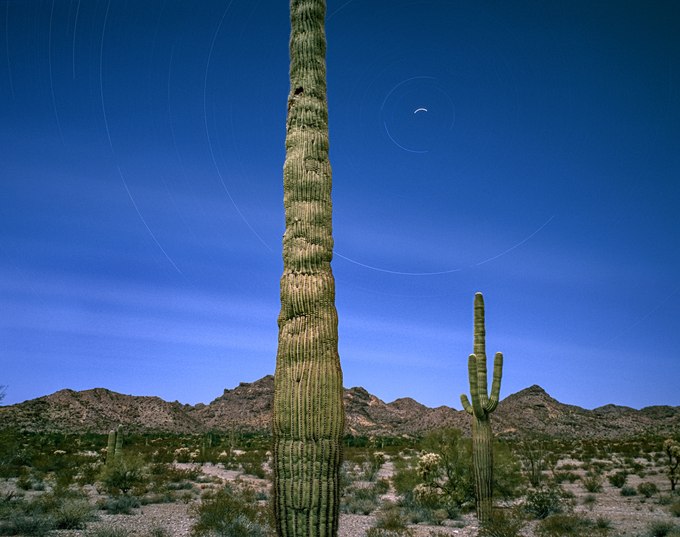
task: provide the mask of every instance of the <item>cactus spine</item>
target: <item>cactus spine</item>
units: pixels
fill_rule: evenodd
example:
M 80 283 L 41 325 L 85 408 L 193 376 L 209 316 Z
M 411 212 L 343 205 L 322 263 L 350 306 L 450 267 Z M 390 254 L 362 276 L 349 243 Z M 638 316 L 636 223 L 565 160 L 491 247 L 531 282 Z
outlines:
M 471 403 L 465 394 L 461 395 L 461 402 L 466 412 L 472 416 L 472 445 L 473 467 L 476 501 L 476 511 L 479 522 L 486 522 L 490 520 L 492 509 L 493 469 L 493 437 L 490 420 L 490 415 L 498 406 L 503 364 L 503 353 L 496 353 L 494 360 L 494 367 L 491 394 L 488 394 L 486 358 L 484 302 L 482 293 L 476 293 L 474 301 L 474 342 L 473 347 L 474 353 L 469 356 L 468 367 Z
M 344 419 L 342 376 L 338 351 L 337 313 L 335 306 L 335 286 L 330 264 L 333 252 L 331 186 L 327 115 L 324 20 L 326 8 L 324 0 L 291 0 L 290 75 L 284 173 L 285 232 L 283 238 L 283 274 L 281 280 L 281 308 L 278 320 L 279 331 L 273 411 L 274 507 L 278 536 L 283 537 L 332 537 L 337 535 L 339 515 L 341 450 Z

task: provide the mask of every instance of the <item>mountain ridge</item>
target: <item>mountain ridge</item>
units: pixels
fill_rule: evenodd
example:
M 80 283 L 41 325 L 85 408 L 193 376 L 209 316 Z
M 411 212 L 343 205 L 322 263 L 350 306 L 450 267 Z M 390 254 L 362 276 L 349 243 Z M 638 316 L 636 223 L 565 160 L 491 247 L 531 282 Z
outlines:
M 0 428 L 13 427 L 26 431 L 93 432 L 104 433 L 121 423 L 130 431 L 187 434 L 232 430 L 267 432 L 270 426 L 274 383 L 272 374 L 252 382 L 242 382 L 232 389 L 228 389 L 209 403 L 192 405 L 166 401 L 156 396 L 137 396 L 121 394 L 101 387 L 78 391 L 66 388 L 51 394 L 17 404 L 0 407 Z M 554 437 L 613 438 L 651 434 L 671 434 L 680 429 L 680 407 L 656 405 L 637 410 L 629 407 L 609 404 L 590 410 L 556 401 L 539 385 L 534 385 L 503 398 L 493 416 L 494 430 L 498 436 L 522 436 L 540 434 Z M 415 435 L 443 427 L 454 427 L 462 430 L 464 434 L 470 434 L 470 418 L 464 411 L 445 406 L 430 408 L 407 396 L 386 403 L 362 387 L 344 388 L 347 434 L 373 436 Z

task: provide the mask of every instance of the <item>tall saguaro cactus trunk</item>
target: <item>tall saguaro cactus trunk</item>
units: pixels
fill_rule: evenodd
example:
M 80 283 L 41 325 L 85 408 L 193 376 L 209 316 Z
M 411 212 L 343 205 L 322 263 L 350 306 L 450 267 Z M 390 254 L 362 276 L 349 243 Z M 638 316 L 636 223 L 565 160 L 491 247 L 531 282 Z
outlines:
M 324 24 L 326 7 L 324 0 L 291 0 L 290 76 L 284 172 L 285 233 L 283 239 L 284 272 L 281 281 L 281 308 L 278 320 L 279 332 L 273 413 L 274 505 L 278 536 L 283 537 L 333 537 L 337 535 L 339 514 L 341 454 L 344 419 L 342 376 L 338 351 L 337 313 L 335 306 L 335 284 L 330 265 L 333 251 L 331 188 L 331 172 L 328 155 L 329 150 L 325 58 L 326 46 Z
M 471 404 L 466 395 L 461 395 L 461 402 L 466 412 L 472 416 L 472 445 L 473 467 L 476 501 L 476 512 L 479 522 L 488 522 L 492 513 L 493 471 L 493 437 L 490 419 L 490 415 L 498 406 L 503 364 L 503 353 L 496 353 L 494 360 L 494 367 L 491 394 L 488 396 L 485 335 L 484 301 L 481 293 L 476 293 L 474 303 L 474 342 L 473 347 L 474 353 L 469 356 L 468 364 Z

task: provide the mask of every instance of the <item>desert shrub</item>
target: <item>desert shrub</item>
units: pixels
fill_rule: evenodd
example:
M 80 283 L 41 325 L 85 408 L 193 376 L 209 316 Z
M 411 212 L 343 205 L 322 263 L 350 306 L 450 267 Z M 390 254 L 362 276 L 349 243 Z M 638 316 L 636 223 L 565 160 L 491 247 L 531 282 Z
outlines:
M 665 521 L 654 521 L 648 528 L 648 535 L 651 537 L 666 537 L 678 534 L 678 527 L 673 524 L 673 523 Z
M 100 506 L 110 514 L 123 514 L 127 515 L 132 514 L 132 509 L 140 507 L 140 501 L 137 497 L 128 495 L 122 495 L 118 496 L 110 497 Z
M 525 524 L 525 520 L 521 510 L 504 510 L 498 509 L 494 511 L 490 520 L 482 525 L 479 532 L 479 537 L 521 537 L 521 531 Z
M 583 499 L 583 504 L 591 510 L 592 510 L 594 506 L 597 501 L 597 497 L 596 496 L 592 494 L 587 494 Z
M 401 511 L 398 505 L 387 502 L 377 514 L 375 525 L 366 532 L 366 537 L 395 537 L 400 536 L 407 537 L 413 535 L 412 531 L 406 526 L 406 520 Z
M 556 471 L 553 475 L 553 481 L 558 484 L 565 482 L 573 483 L 581 478 L 577 474 L 571 471 Z
M 379 470 L 386 459 L 385 453 L 381 451 L 377 451 L 366 454 L 361 462 L 362 475 L 361 478 L 367 481 L 375 481 Z
M 33 481 L 29 473 L 26 468 L 23 468 L 19 476 L 16 481 L 16 485 L 19 489 L 27 491 L 32 489 L 32 485 Z
M 677 500 L 671 504 L 670 507 L 670 512 L 673 516 L 678 517 L 680 517 L 680 500 Z
M 64 490 L 56 490 L 53 492 L 47 493 L 28 501 L 21 499 L 14 500 L 10 497 L 4 501 L 0 507 L 0 535 L 13 535 L 18 534 L 36 536 L 45 535 L 54 529 L 84 529 L 87 523 L 95 518 L 93 509 L 82 494 L 76 491 Z
M 543 487 L 530 491 L 527 495 L 524 504 L 524 509 L 528 514 L 537 519 L 543 519 L 553 514 L 561 513 L 564 510 L 567 499 L 563 490 L 558 487 Z
M 522 470 L 532 487 L 538 487 L 544 482 L 544 473 L 548 470 L 555 470 L 558 458 L 556 454 L 551 451 L 551 447 L 548 439 L 540 438 L 524 438 L 517 443 L 516 448 L 516 453 L 521 463 Z
M 80 485 L 95 484 L 101 472 L 101 463 L 88 463 L 82 465 L 79 469 L 78 473 L 75 477 L 76 482 Z
M 377 509 L 379 504 L 377 487 L 353 487 L 345 488 L 341 502 L 340 508 L 342 513 L 359 514 L 367 515 Z
M 54 518 L 47 514 L 39 513 L 28 514 L 19 512 L 16 512 L 11 514 L 7 520 L 0 521 L 0 535 L 21 535 L 31 537 L 46 537 L 56 526 Z
M 448 512 L 445 510 L 437 510 L 412 503 L 400 503 L 402 510 L 402 515 L 408 524 L 440 525 L 448 516 Z M 443 518 L 438 519 L 435 510 L 440 517 L 444 514 Z
M 212 493 L 205 496 L 200 504 L 195 508 L 194 513 L 197 520 L 192 529 L 193 537 L 213 535 L 215 534 L 227 537 L 267 537 L 273 534 L 268 520 L 266 508 L 259 505 L 256 499 L 255 492 L 252 488 L 235 489 L 232 485 L 228 485 L 216 493 Z
M 622 488 L 625 484 L 627 479 L 627 475 L 628 475 L 625 471 L 621 470 L 614 473 L 608 476 L 608 480 L 611 485 L 617 488 Z
M 55 509 L 54 513 L 55 525 L 57 529 L 70 529 L 74 530 L 81 529 L 85 529 L 88 522 L 92 521 L 96 518 L 92 507 L 86 499 L 75 499 L 67 498 Z
M 598 517 L 595 521 L 594 525 L 594 529 L 598 531 L 601 534 L 608 534 L 613 528 L 612 522 L 610 520 L 603 517 Z
M 494 468 L 493 475 L 493 493 L 495 498 L 509 500 L 517 498 L 523 490 L 526 482 L 520 461 L 516 455 L 505 442 L 499 441 L 495 441 L 493 445 Z
M 673 497 L 670 495 L 660 494 L 657 499 L 657 503 L 660 505 L 671 505 L 673 502 Z
M 101 480 L 107 492 L 111 494 L 126 494 L 132 489 L 139 486 L 147 480 L 144 474 L 144 464 L 140 457 L 124 456 L 114 461 L 112 465 L 104 467 L 101 476 Z
M 266 473 L 263 467 L 263 465 L 266 459 L 266 452 L 263 450 L 255 450 L 250 450 L 238 456 L 238 461 L 246 474 L 252 475 L 262 479 L 266 477 Z
M 574 514 L 567 514 L 561 513 L 551 515 L 540 521 L 536 527 L 535 532 L 538 537 L 580 537 L 584 535 L 590 535 L 594 524 L 589 520 Z
M 378 494 L 384 494 L 388 492 L 390 487 L 390 483 L 388 479 L 382 479 L 376 480 L 375 488 Z
M 456 429 L 442 429 L 428 433 L 424 440 L 423 445 L 427 452 L 422 454 L 418 460 L 418 469 L 422 484 L 432 489 L 436 489 L 441 492 L 442 499 L 440 506 L 454 505 L 459 508 L 474 503 L 474 492 L 471 473 L 471 444 L 469 439 L 463 438 L 462 433 Z
M 175 494 L 169 491 L 159 493 L 152 493 L 146 494 L 138 499 L 141 505 L 161 504 L 166 503 L 173 503 L 176 499 Z
M 585 490 L 590 493 L 598 493 L 602 491 L 602 480 L 600 476 L 594 473 L 590 473 L 585 475 L 582 479 L 582 483 Z
M 393 484 L 397 493 L 400 494 L 405 494 L 413 490 L 421 482 L 421 478 L 417 470 L 409 465 L 408 461 L 400 460 L 395 465 L 395 473 L 393 477 Z
M 154 481 L 163 483 L 172 482 L 195 481 L 201 474 L 199 467 L 179 468 L 170 464 L 164 463 L 155 463 L 150 466 L 150 475 Z
M 641 482 L 637 487 L 637 492 L 647 498 L 651 498 L 655 494 L 658 492 L 658 488 L 655 483 L 649 482 Z
M 623 486 L 620 491 L 621 495 L 626 497 L 635 496 L 637 493 L 636 489 L 630 486 Z

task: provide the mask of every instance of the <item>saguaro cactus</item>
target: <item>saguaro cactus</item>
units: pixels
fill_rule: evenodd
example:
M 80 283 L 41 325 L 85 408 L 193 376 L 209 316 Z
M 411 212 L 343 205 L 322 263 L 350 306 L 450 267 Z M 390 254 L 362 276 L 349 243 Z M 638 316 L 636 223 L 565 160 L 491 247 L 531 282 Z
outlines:
M 498 406 L 503 364 L 503 353 L 496 353 L 494 360 L 494 367 L 491 394 L 488 396 L 485 335 L 484 301 L 481 293 L 476 293 L 474 301 L 474 342 L 473 347 L 474 353 L 469 356 L 468 367 L 471 403 L 465 394 L 461 395 L 461 402 L 466 412 L 472 416 L 472 446 L 473 466 L 476 500 L 476 511 L 479 522 L 486 522 L 490 519 L 492 508 L 493 470 L 493 437 L 490 420 L 490 415 Z
M 108 434 L 107 446 L 106 457 L 106 466 L 111 466 L 113 463 L 115 450 L 116 440 L 116 430 L 112 429 Z
M 284 201 L 286 226 L 283 241 L 284 270 L 281 280 L 281 308 L 278 320 L 279 332 L 273 412 L 274 506 L 278 535 L 282 537 L 331 537 L 337 535 L 339 513 L 341 448 L 344 423 L 342 376 L 338 351 L 337 313 L 335 306 L 335 286 L 330 264 L 333 254 L 331 187 L 327 115 L 324 20 L 326 8 L 324 0 L 291 0 L 290 77 L 284 171 Z
M 109 466 L 113 465 L 115 461 L 119 460 L 122 455 L 123 433 L 122 425 L 120 425 L 115 429 L 110 431 L 108 435 L 107 448 L 106 465 Z

